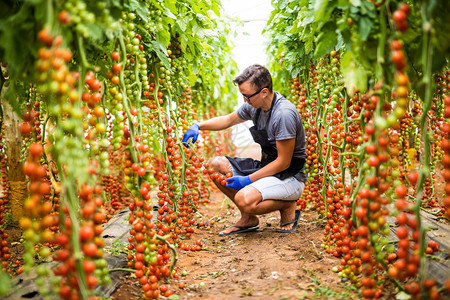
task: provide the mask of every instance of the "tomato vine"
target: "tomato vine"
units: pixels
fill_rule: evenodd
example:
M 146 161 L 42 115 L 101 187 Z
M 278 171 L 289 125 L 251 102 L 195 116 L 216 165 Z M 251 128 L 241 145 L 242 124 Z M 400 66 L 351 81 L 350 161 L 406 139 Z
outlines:
M 219 111 L 228 113 L 236 103 L 227 99 L 236 96 L 232 81 L 236 66 L 229 56 L 231 49 L 228 40 L 230 28 L 221 17 L 220 1 L 198 2 L 190 1 L 118 1 L 96 3 L 79 0 L 61 2 L 46 0 L 6 3 L 0 18 L 0 60 L 8 76 L 2 76 L 1 87 L 4 97 L 23 118 L 20 128 L 23 139 L 24 172 L 30 179 L 31 195 L 25 200 L 26 214 L 19 220 L 24 232 L 26 248 L 24 270 L 29 272 L 35 264 L 37 252 L 41 259 L 59 261 L 58 267 L 52 270 L 38 264 L 40 294 L 46 297 L 56 294 L 65 299 L 74 297 L 96 299 L 95 285 L 110 283 L 104 252 L 104 241 L 101 237 L 102 225 L 117 211 L 128 206 L 130 230 L 128 264 L 142 284 L 144 298 L 168 297 L 173 293 L 166 284 L 171 277 L 176 277 L 176 247 L 195 251 L 201 249 L 201 241 L 192 246 L 179 235 L 189 238 L 197 222 L 199 204 L 207 201 L 209 184 L 203 170 L 204 154 L 214 149 L 215 142 L 185 149 L 179 138 L 190 122 Z M 8 265 L 6 251 L 2 256 L 4 271 Z M 6 238 L 2 229 L 2 243 Z M 2 209 L 8 204 L 2 200 Z
M 323 247 L 330 253 L 342 258 L 338 274 L 360 288 L 363 298 L 381 298 L 388 276 L 400 291 L 415 297 L 439 298 L 439 286 L 426 273 L 427 230 L 422 223 L 423 206 L 434 206 L 440 201 L 444 213 L 446 203 L 433 194 L 436 165 L 442 156 L 441 143 L 445 127 L 441 112 L 447 91 L 442 92 L 434 79 L 448 69 L 449 46 L 447 42 L 439 43 L 438 38 L 448 25 L 442 23 L 445 13 L 441 3 L 433 1 L 299 1 L 277 1 L 266 29 L 272 40 L 268 48 L 278 88 L 296 104 L 304 122 L 308 141 L 306 170 L 310 175 L 303 197 L 297 202 L 304 208 L 308 203 L 313 204 L 326 221 Z M 389 221 L 396 215 L 398 241 L 392 239 Z M 394 202 L 397 211 L 390 211 Z M 434 252 L 436 248 L 429 248 L 428 253 Z

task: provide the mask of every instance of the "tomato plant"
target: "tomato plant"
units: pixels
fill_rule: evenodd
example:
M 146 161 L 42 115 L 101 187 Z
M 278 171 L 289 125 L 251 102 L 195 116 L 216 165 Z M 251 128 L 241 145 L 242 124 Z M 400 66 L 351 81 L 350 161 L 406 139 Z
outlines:
M 439 296 L 436 282 L 426 281 L 426 252 L 431 254 L 434 248 L 426 246 L 426 233 L 422 225 L 420 211 L 442 205 L 441 216 L 445 218 L 448 202 L 435 194 L 435 172 L 438 161 L 446 168 L 446 158 L 442 147 L 445 142 L 445 124 L 444 105 L 447 95 L 448 43 L 439 43 L 435 34 L 447 27 L 441 21 L 443 7 L 424 1 L 417 3 L 397 1 L 349 1 L 337 2 L 317 1 L 312 5 L 290 1 L 281 1 L 275 5 L 266 30 L 272 38 L 268 50 L 276 80 L 274 86 L 296 104 L 304 124 L 307 137 L 307 160 L 305 166 L 309 178 L 302 197 L 298 202 L 302 208 L 312 204 L 324 219 L 324 235 L 322 247 L 329 253 L 341 258 L 340 276 L 361 288 L 361 296 L 365 298 L 378 298 L 382 296 L 387 275 L 398 289 L 415 297 L 428 297 L 434 299 Z M 395 230 L 398 240 L 391 240 L 389 220 L 391 215 L 395 216 L 399 227 Z M 425 23 L 431 26 L 426 29 L 422 27 Z M 393 204 L 397 211 L 390 211 Z M 430 27 L 437 31 L 431 34 Z M 429 4 L 429 10 L 422 9 Z
M 110 283 L 107 263 L 104 257 L 103 224 L 121 209 L 129 208 L 128 265 L 140 282 L 144 298 L 171 297 L 169 277 L 176 277 L 177 249 L 200 251 L 203 243 L 188 241 L 196 227 L 206 225 L 196 213 L 202 203 L 208 202 L 212 180 L 225 185 L 226 176 L 213 173 L 204 158 L 233 153 L 230 132 L 205 132 L 198 144 L 184 147 L 179 139 L 192 122 L 232 111 L 236 103 L 230 100 L 236 90 L 231 81 L 237 67 L 230 57 L 230 25 L 221 20 L 220 1 L 119 1 L 105 2 L 36 0 L 3 4 L 0 14 L 1 101 L 9 103 L 22 119 L 19 127 L 22 170 L 28 179 L 28 193 L 24 201 L 24 215 L 18 221 L 23 230 L 24 246 L 23 265 L 15 274 L 35 268 L 41 295 L 50 297 L 96 299 L 95 285 Z M 272 37 L 268 48 L 276 89 L 288 97 L 297 107 L 306 131 L 306 171 L 309 177 L 302 197 L 297 202 L 300 207 L 314 206 L 324 221 L 323 249 L 340 259 L 339 276 L 358 287 L 365 298 L 381 298 L 388 278 L 398 290 L 417 298 L 439 298 L 439 282 L 425 273 L 428 256 L 440 250 L 439 242 L 427 239 L 420 211 L 439 207 L 438 217 L 448 220 L 450 216 L 450 102 L 448 94 L 450 75 L 448 64 L 450 34 L 444 4 L 438 1 L 315 1 L 286 1 L 273 2 L 274 9 L 266 30 Z M 3 197 L 0 201 L 0 253 L 3 271 L 12 271 L 4 217 L 10 210 L 10 194 L 16 192 L 9 181 L 8 150 L 16 146 L 3 143 L 5 130 L 1 104 L 0 160 Z M 436 171 L 443 168 L 445 198 L 436 196 Z M 37 259 L 57 261 L 59 265 L 53 270 L 36 263 Z M 395 225 L 395 240 L 389 239 L 391 225 Z
M 143 289 L 144 298 L 157 298 L 161 295 L 169 297 L 173 293 L 167 284 L 160 284 L 176 274 L 176 247 L 197 251 L 201 249 L 201 242 L 191 246 L 179 237 L 190 238 L 198 221 L 195 214 L 201 203 L 208 201 L 210 183 L 203 171 L 204 155 L 211 153 L 221 146 L 223 136 L 205 139 L 198 147 L 184 148 L 179 139 L 185 129 L 198 118 L 211 117 L 216 111 L 229 112 L 235 103 L 226 99 L 236 93 L 231 80 L 237 66 L 229 57 L 231 48 L 228 42 L 229 25 L 220 18 L 220 2 L 197 3 L 190 0 L 174 2 L 128 1 L 113 3 L 91 3 L 78 0 L 61 3 L 54 1 L 6 4 L 0 18 L 0 36 L 3 41 L 0 51 L 2 66 L 1 87 L 6 99 L 24 120 L 20 125 L 23 171 L 29 180 L 29 194 L 24 201 L 25 213 L 19 221 L 25 238 L 24 271 L 36 268 L 39 277 L 36 282 L 43 297 L 56 294 L 63 298 L 96 298 L 95 285 L 110 283 L 107 265 L 104 257 L 103 224 L 117 212 L 126 207 L 130 208 L 129 267 L 134 269 Z M 7 272 L 9 255 L 1 213 L 8 208 L 8 196 L 6 156 L 2 146 L 1 153 L 3 195 L 0 205 L 0 227 L 2 267 Z M 34 262 L 37 254 L 41 259 L 58 261 L 60 265 L 52 270 Z M 23 21 L 17 25 L 13 19 L 20 15 Z M 28 28 L 41 28 L 37 32 Z

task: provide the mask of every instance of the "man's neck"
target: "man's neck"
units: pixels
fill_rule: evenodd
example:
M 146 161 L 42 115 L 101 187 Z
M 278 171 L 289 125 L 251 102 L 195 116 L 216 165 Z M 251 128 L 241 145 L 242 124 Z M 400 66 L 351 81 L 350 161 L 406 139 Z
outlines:
M 269 94 L 265 100 L 265 102 L 263 106 L 261 107 L 263 111 L 268 111 L 271 107 L 272 105 L 272 101 L 274 96 L 274 92 L 273 92 Z

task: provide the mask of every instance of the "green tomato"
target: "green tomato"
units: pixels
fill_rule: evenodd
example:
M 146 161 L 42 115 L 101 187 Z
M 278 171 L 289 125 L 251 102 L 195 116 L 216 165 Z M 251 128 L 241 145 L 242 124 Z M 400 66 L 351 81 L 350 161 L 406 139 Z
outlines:
M 50 278 L 50 282 L 52 286 L 59 285 L 60 281 L 60 278 L 55 276 L 51 276 Z
M 387 119 L 387 126 L 391 127 L 395 125 L 397 123 L 398 119 L 398 117 L 394 114 L 396 113 L 389 115 Z
M 380 244 L 376 244 L 374 247 L 375 252 L 377 253 L 381 252 L 383 246 Z
M 107 161 L 109 160 L 109 156 L 108 152 L 104 151 L 100 153 L 100 159 L 103 161 Z
M 382 234 L 386 236 L 388 236 L 390 234 L 390 230 L 388 226 L 384 226 L 381 231 Z
M 387 123 L 386 119 L 382 118 L 384 117 L 376 116 L 374 120 L 374 123 L 376 127 L 379 127 L 383 129 L 387 128 Z
M 395 246 L 391 244 L 390 244 L 385 247 L 387 248 L 385 248 L 387 253 L 394 253 L 395 250 Z
M 384 246 L 388 244 L 389 243 L 389 239 L 388 239 L 385 237 L 381 237 L 380 242 L 380 244 Z
M 95 15 L 92 13 L 87 13 L 84 18 L 87 21 L 85 22 L 91 23 L 91 24 L 95 22 Z
M 377 259 L 378 261 L 382 261 L 385 260 L 385 257 L 383 252 L 381 250 L 377 255 Z
M 120 103 L 118 103 L 115 108 L 117 112 L 118 111 L 122 111 L 123 109 L 123 105 Z M 119 114 L 118 118 L 122 117 L 120 115 Z M 123 121 L 123 116 L 122 119 Z
M 375 244 L 378 243 L 379 239 L 379 236 L 375 234 L 371 235 L 370 238 L 371 242 Z
M 36 286 L 43 286 L 45 283 L 45 278 L 43 277 L 37 277 L 34 282 Z M 44 274 L 37 274 L 40 275 L 46 275 Z
M 103 160 L 105 161 L 101 161 L 101 164 L 102 168 L 107 169 L 110 165 L 110 164 L 109 160 Z
M 78 2 L 76 8 L 77 10 L 81 12 L 82 11 L 86 10 L 86 3 L 82 2 Z
M 41 264 L 36 266 L 36 274 L 40 276 L 44 276 L 48 275 L 49 271 L 47 266 L 43 264 Z
M 133 31 L 128 31 L 126 34 L 126 36 L 130 38 L 130 39 L 134 39 L 136 35 L 137 34 Z

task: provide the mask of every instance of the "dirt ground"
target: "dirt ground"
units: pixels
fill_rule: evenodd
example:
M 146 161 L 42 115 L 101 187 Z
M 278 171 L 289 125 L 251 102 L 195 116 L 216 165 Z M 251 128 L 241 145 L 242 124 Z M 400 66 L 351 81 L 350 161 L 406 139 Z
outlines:
M 198 240 L 202 240 L 203 250 L 194 252 L 178 250 L 178 266 L 180 278 L 169 280 L 170 287 L 180 299 L 339 299 L 357 299 L 356 293 L 347 285 L 341 283 L 341 279 L 330 270 L 339 264 L 339 260 L 323 251 L 320 246 L 324 227 L 318 220 L 317 213 L 309 210 L 303 212 L 296 232 L 290 234 L 274 232 L 279 226 L 279 213 L 273 213 L 260 217 L 259 231 L 220 237 L 218 233 L 239 219 L 239 211 L 228 198 L 219 192 L 212 192 L 209 205 L 201 207 L 199 211 L 204 221 L 214 220 L 215 224 L 209 227 L 198 228 L 187 243 L 192 245 Z M 132 300 L 142 298 L 142 289 L 133 274 L 124 278 L 124 283 L 111 297 L 117 300 L 123 299 Z M 236 156 L 260 158 L 260 147 L 256 143 L 236 150 Z M 177 287 L 180 280 L 186 284 L 184 290 Z M 184 270 L 186 276 L 181 275 Z
M 219 237 L 220 232 L 239 218 L 239 211 L 230 207 L 231 202 L 218 192 L 214 192 L 209 205 L 201 208 L 200 212 L 204 220 L 215 220 L 215 225 L 196 229 L 189 244 L 193 244 L 200 239 L 204 246 L 203 250 L 194 252 L 178 250 L 179 259 L 177 265 L 179 269 L 180 278 L 169 280 L 170 287 L 180 299 L 346 299 L 356 298 L 356 294 L 345 284 L 340 283 L 340 278 L 330 270 L 339 264 L 339 260 L 324 252 L 320 247 L 323 227 L 317 220 L 317 214 L 313 211 L 303 211 L 296 233 L 287 234 L 279 233 L 274 231 L 279 225 L 279 213 L 271 213 L 260 218 L 260 229 L 256 232 Z M 124 284 L 113 294 L 112 299 L 141 299 L 142 292 L 134 274 L 124 278 Z M 186 285 L 184 289 L 178 288 L 178 281 L 183 281 Z M 186 276 L 180 274 L 184 271 Z
M 332 268 L 339 265 L 339 259 L 327 254 L 320 246 L 323 235 L 324 223 L 318 221 L 317 212 L 308 209 L 303 211 L 296 233 L 287 234 L 274 232 L 279 225 L 279 214 L 274 212 L 260 217 L 259 231 L 220 237 L 218 233 L 239 219 L 239 212 L 221 192 L 212 192 L 209 205 L 202 206 L 198 213 L 207 226 L 198 228 L 186 244 L 194 245 L 199 239 L 203 245 L 202 251 L 186 251 L 178 249 L 178 278 L 173 278 L 168 281 L 168 285 L 175 294 L 171 299 L 357 299 L 358 295 L 348 283 L 343 283 L 336 273 L 332 273 Z M 142 299 L 143 292 L 137 279 L 131 274 L 122 278 L 121 284 L 111 298 L 117 300 L 128 299 L 126 300 Z M 20 242 L 21 232 L 20 228 L 11 227 L 7 229 L 13 262 L 20 259 L 23 252 L 23 246 Z M 441 201 L 440 195 L 444 193 L 444 185 L 440 168 L 437 168 L 437 183 L 434 196 Z M 252 147 L 238 153 L 244 156 L 258 158 L 259 148 Z M 392 299 L 395 295 L 385 295 L 384 299 Z M 185 283 L 183 290 L 177 286 L 181 282 Z

